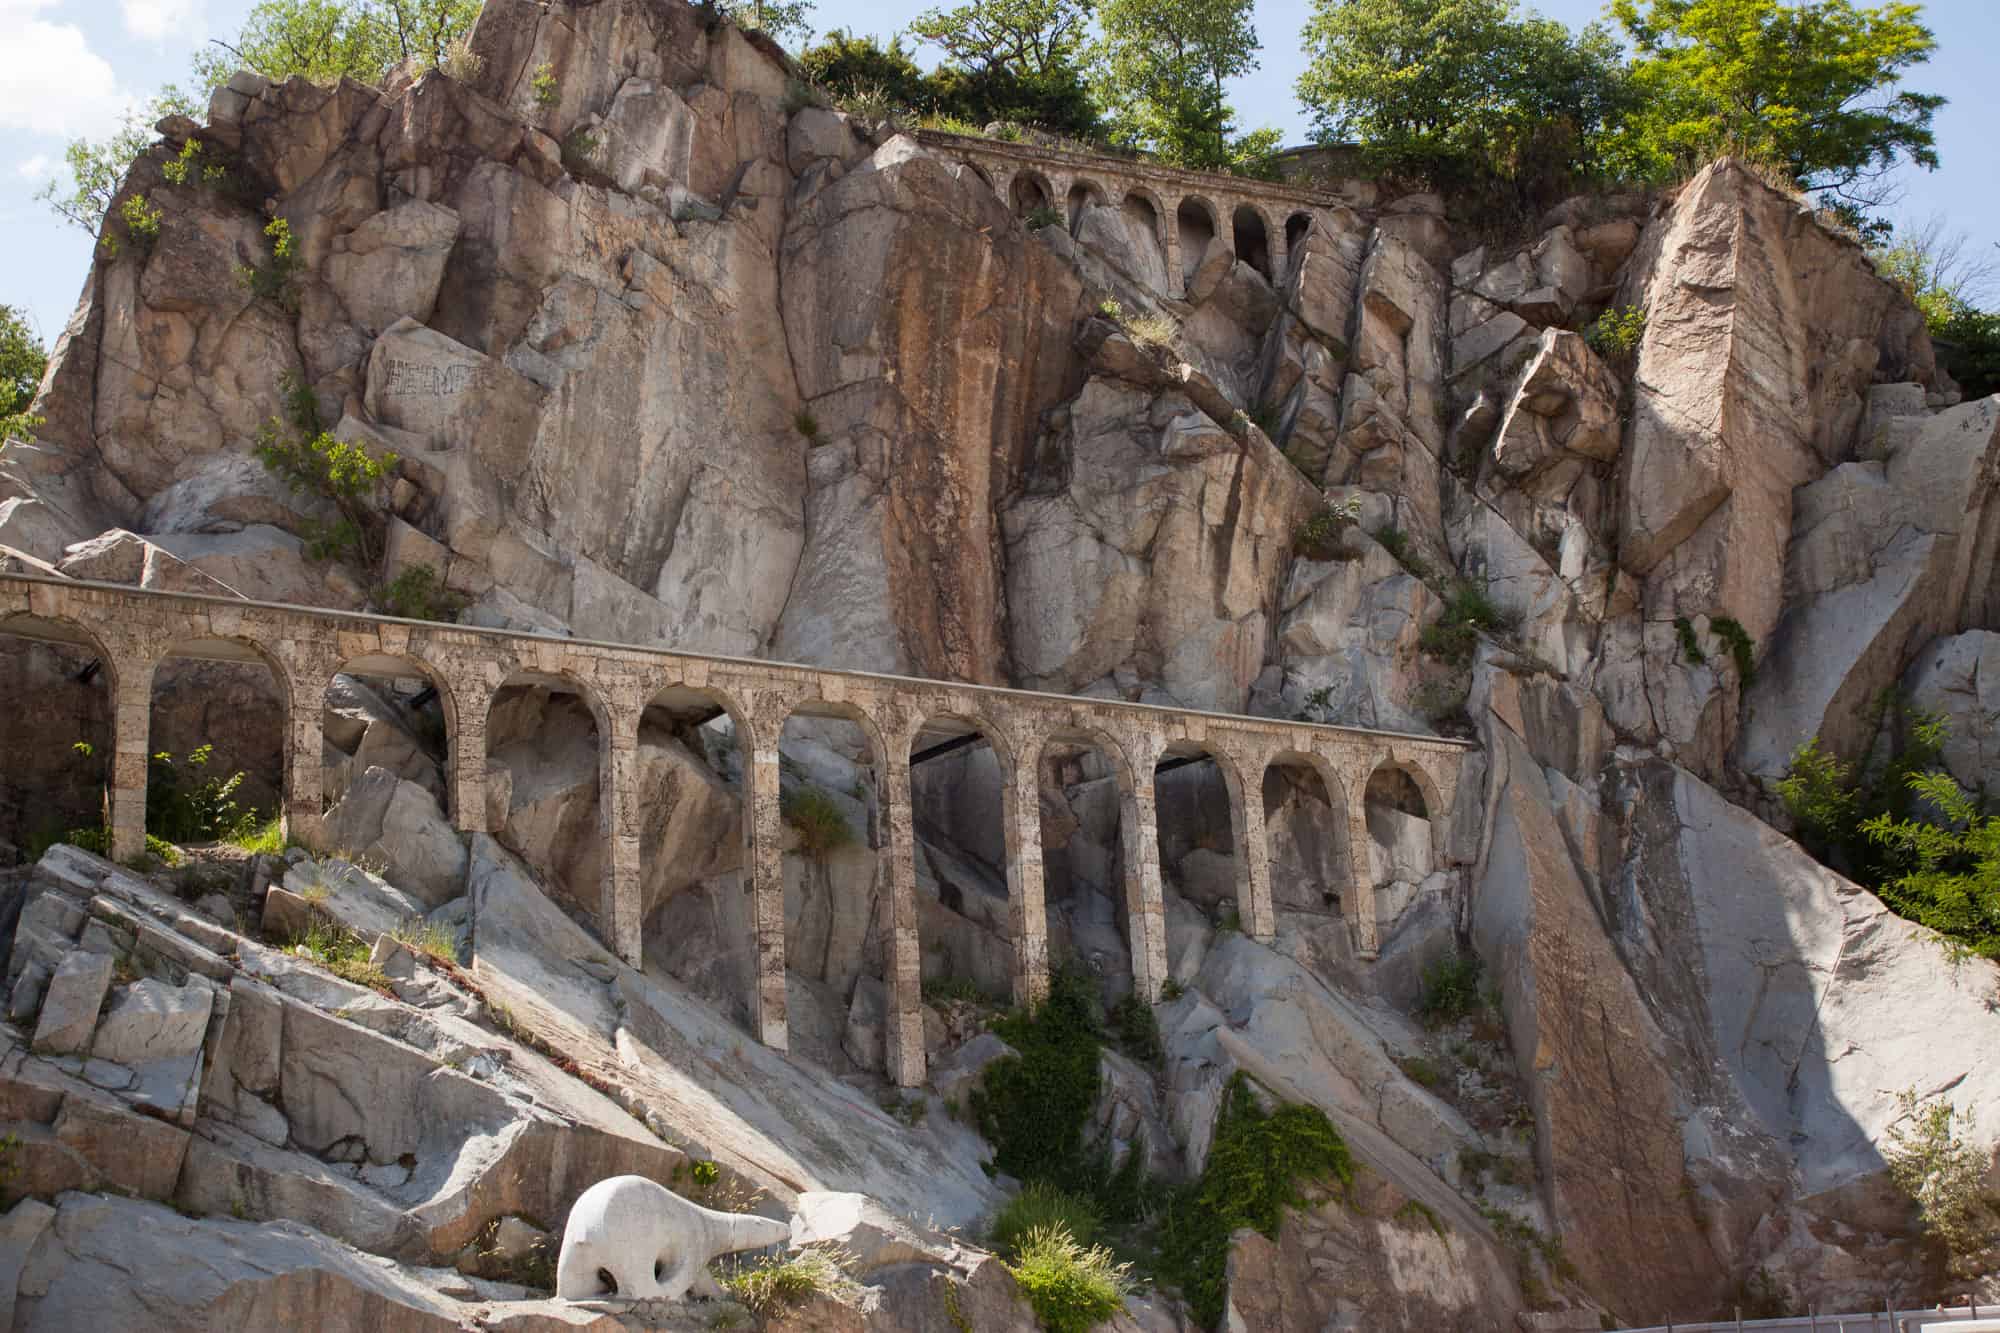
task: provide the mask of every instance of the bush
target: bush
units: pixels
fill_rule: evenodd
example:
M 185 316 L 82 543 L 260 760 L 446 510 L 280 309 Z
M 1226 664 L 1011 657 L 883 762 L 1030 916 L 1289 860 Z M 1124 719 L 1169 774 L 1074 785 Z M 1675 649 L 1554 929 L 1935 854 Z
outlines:
M 461 599 L 443 587 L 435 570 L 428 564 L 415 563 L 405 567 L 380 591 L 379 600 L 386 615 L 406 619 L 453 623 L 462 608 Z
M 1371 535 L 1408 573 L 1421 580 L 1428 580 L 1432 574 L 1429 564 L 1413 546 L 1407 533 L 1390 524 L 1378 530 Z
M 544 110 L 552 109 L 560 103 L 561 89 L 551 63 L 544 62 L 535 69 L 530 86 L 533 100 L 536 106 Z
M 265 467 L 296 493 L 313 495 L 331 502 L 341 517 L 333 524 L 309 524 L 303 533 L 308 557 L 316 560 L 356 557 L 371 568 L 380 555 L 378 533 L 383 521 L 375 503 L 381 487 L 400 461 L 393 451 L 372 456 L 362 444 L 341 441 L 319 427 L 318 410 L 310 387 L 288 372 L 283 382 L 292 430 L 274 417 L 259 430 L 254 451 Z
M 1115 1263 L 1109 1251 L 1099 1245 L 1086 1248 L 1061 1226 L 1044 1226 L 1029 1233 L 1017 1260 L 1007 1266 L 1048 1333 L 1084 1333 L 1121 1311 L 1125 1294 L 1129 1287 L 1129 1265 Z
M 287 942 L 290 953 L 313 962 L 343 980 L 386 994 L 393 994 L 390 978 L 370 961 L 372 946 L 353 933 L 316 912 L 304 931 Z
M 1030 210 L 1023 220 L 1028 229 L 1037 230 L 1052 226 L 1060 227 L 1064 225 L 1064 219 L 1060 210 L 1048 205 L 1041 205 Z
M 159 237 L 163 215 L 162 211 L 148 201 L 143 193 L 133 193 L 120 204 L 119 215 L 128 237 L 142 255 L 149 254 Z
M 1322 561 L 1337 557 L 1341 532 L 1360 521 L 1360 497 L 1354 496 L 1339 504 L 1326 504 L 1296 528 L 1293 535 L 1293 549 L 1295 554 L 1307 559 Z
M 1081 1245 L 1092 1245 L 1102 1233 L 1103 1217 L 1092 1200 L 1066 1191 L 1046 1181 L 1031 1181 L 995 1215 L 988 1238 L 993 1251 L 1005 1258 L 1016 1258 L 1030 1233 L 1050 1227 L 1062 1229 Z
M 256 298 L 273 300 L 289 313 L 297 314 L 299 307 L 296 279 L 303 262 L 287 220 L 280 216 L 271 220 L 263 231 L 271 243 L 271 257 L 266 264 L 238 269 L 238 278 Z
M 147 832 L 176 844 L 202 843 L 249 835 L 263 822 L 255 809 L 239 809 L 234 797 L 246 775 L 240 770 L 226 777 L 206 773 L 213 756 L 213 746 L 201 745 L 180 760 L 164 750 L 151 756 L 148 766 Z
M 1971 1112 L 1960 1116 L 1951 1100 L 1940 1099 L 1924 1109 L 1914 1089 L 1897 1094 L 1902 1116 L 1888 1130 L 1890 1146 L 1885 1156 L 1890 1177 L 1914 1202 L 1923 1232 L 1945 1252 L 1947 1268 L 1954 1277 L 1973 1277 L 1981 1271 L 1979 1257 L 2000 1240 L 2000 1202 L 1985 1190 L 1986 1155 L 1966 1138 L 1974 1130 Z
M 1070 1186 L 1088 1173 L 1085 1133 L 1100 1089 L 1099 1052 L 1101 1041 L 1092 1011 L 1089 978 L 1066 968 L 1053 975 L 1048 996 L 1032 1013 L 1014 1012 L 996 1023 L 993 1030 L 1018 1052 L 989 1064 L 982 1085 L 970 1097 L 974 1122 L 995 1150 L 994 1168 L 1024 1181 L 1045 1180 Z
M 1212 1328 L 1221 1320 L 1226 1296 L 1229 1237 L 1246 1225 L 1275 1241 L 1285 1208 L 1302 1205 L 1307 1183 L 1351 1187 L 1355 1170 L 1349 1149 L 1322 1111 L 1292 1103 L 1267 1113 L 1246 1075 L 1238 1072 L 1225 1089 L 1207 1163 L 1200 1179 L 1174 1195 L 1161 1214 L 1161 1275 L 1180 1289 L 1197 1321 Z
M 1422 651 L 1453 665 L 1462 666 L 1470 663 L 1476 651 L 1480 634 L 1506 628 L 1512 620 L 1494 604 L 1486 586 L 1466 580 L 1456 580 L 1448 592 L 1444 609 L 1438 621 L 1426 627 L 1419 639 Z
M 853 843 L 855 838 L 841 807 L 831 795 L 817 787 L 803 787 L 789 794 L 781 802 L 782 819 L 800 833 L 800 852 L 812 861 L 824 861 L 831 852 Z
M 1470 953 L 1456 953 L 1437 960 L 1423 970 L 1424 991 L 1417 1010 L 1418 1017 L 1428 1026 L 1441 1026 L 1458 1020 L 1478 1010 L 1482 1006 L 1478 986 L 1482 968 L 1481 959 Z
M 1883 812 L 1860 826 L 1864 836 L 1912 868 L 1877 887 L 1881 898 L 1898 914 L 1935 930 L 1961 951 L 2000 961 L 2000 815 L 1989 814 L 1946 773 L 1910 773 L 1905 782 L 1916 797 L 1920 817 L 1897 819 Z
M 1135 991 L 1130 991 L 1112 1008 L 1111 1021 L 1120 1045 L 1128 1055 L 1144 1064 L 1157 1065 L 1163 1060 L 1165 1052 L 1157 1016 L 1151 1004 Z
M 1584 332 L 1585 342 L 1608 362 L 1621 368 L 1629 368 L 1636 360 L 1646 325 L 1646 312 L 1635 306 L 1607 308 Z
M 768 1319 L 815 1295 L 834 1292 L 847 1283 L 836 1254 L 823 1247 L 810 1247 L 780 1258 L 767 1258 L 722 1280 L 721 1285 L 739 1302 L 760 1318 Z
M 1785 774 L 1775 785 L 1776 793 L 1795 823 L 1799 840 L 1815 858 L 1864 885 L 1879 886 L 1917 867 L 1908 845 L 1869 836 L 1862 826 L 1881 816 L 1900 822 L 1913 814 L 1915 792 L 1910 779 L 1933 768 L 1940 758 L 1947 724 L 1943 716 L 1900 705 L 1893 691 L 1885 691 L 1870 708 L 1872 728 L 1878 732 L 1886 720 L 1901 732 L 1901 741 L 1889 747 L 1888 758 L 1864 777 L 1811 737 L 1795 751 Z
M 1179 326 L 1168 316 L 1161 314 L 1147 314 L 1128 318 L 1121 327 L 1131 340 L 1140 347 L 1157 352 L 1169 352 L 1175 349 L 1180 332 Z

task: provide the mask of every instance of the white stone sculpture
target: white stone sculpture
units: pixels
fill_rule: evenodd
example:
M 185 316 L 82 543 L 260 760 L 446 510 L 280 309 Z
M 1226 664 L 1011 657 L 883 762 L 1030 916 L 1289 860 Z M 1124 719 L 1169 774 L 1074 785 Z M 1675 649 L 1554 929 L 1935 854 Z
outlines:
M 790 1223 L 753 1215 L 716 1212 L 694 1204 L 645 1177 L 629 1175 L 607 1178 L 584 1191 L 570 1211 L 558 1260 L 557 1295 L 571 1301 L 612 1295 L 598 1275 L 601 1269 L 613 1278 L 617 1298 L 679 1300 L 690 1292 L 716 1298 L 723 1294 L 708 1271 L 709 1262 L 722 1255 L 786 1241 L 790 1235 Z

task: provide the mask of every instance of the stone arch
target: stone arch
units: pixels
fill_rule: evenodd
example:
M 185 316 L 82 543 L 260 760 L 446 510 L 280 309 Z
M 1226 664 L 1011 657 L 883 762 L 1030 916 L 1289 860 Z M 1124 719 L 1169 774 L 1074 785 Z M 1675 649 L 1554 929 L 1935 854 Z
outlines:
M 1038 794 L 1043 768 L 1051 762 L 1050 750 L 1063 750 L 1100 755 L 1116 793 L 1116 816 L 1111 849 L 1116 859 L 1102 867 L 1102 887 L 1126 918 L 1128 960 L 1135 978 L 1139 975 L 1144 948 L 1145 884 L 1142 872 L 1142 850 L 1140 792 L 1128 747 L 1111 733 L 1082 721 L 1072 721 L 1043 731 L 1033 742 L 1032 757 Z M 1063 884 L 1073 887 L 1077 870 L 1076 852 L 1070 851 L 1076 832 L 1062 848 Z M 1041 839 L 1045 871 L 1052 854 L 1039 798 L 1033 813 Z M 1044 920 L 1055 914 L 1048 902 L 1045 884 Z
M 1093 180 L 1079 175 L 1071 184 L 1067 192 L 1066 205 L 1066 216 L 1069 229 L 1074 233 L 1078 228 L 1085 208 L 1093 206 L 1101 206 L 1106 203 L 1108 197 L 1103 187 Z
M 1378 893 L 1399 883 L 1418 884 L 1442 865 L 1447 813 L 1436 780 L 1421 764 L 1394 753 L 1378 757 L 1357 791 L 1350 794 L 1350 843 L 1354 850 L 1356 893 L 1361 900 L 1357 920 L 1362 951 L 1371 955 L 1378 946 L 1381 910 L 1377 901 Z M 1421 843 L 1413 837 L 1412 820 L 1423 822 Z
M 1009 207 L 1016 217 L 1024 218 L 1037 209 L 1054 209 L 1056 194 L 1047 177 L 1039 171 L 1032 168 L 1024 168 L 1015 173 L 1010 184 Z
M 996 184 L 993 175 L 984 167 L 976 161 L 970 158 L 962 158 L 962 164 L 991 190 L 998 198 L 1002 193 Z
M 1294 212 L 1287 218 L 1284 230 L 1285 250 L 1288 255 L 1296 255 L 1300 247 L 1310 233 L 1315 220 L 1313 214 L 1308 210 L 1299 210 Z
M 1176 237 L 1181 262 L 1183 283 L 1190 282 L 1198 269 L 1209 246 L 1219 233 L 1220 211 L 1204 196 L 1191 194 L 1182 198 L 1177 205 L 1175 216 Z
M 486 825 L 496 839 L 530 865 L 547 886 L 567 895 L 575 907 L 591 916 L 602 940 L 632 963 L 627 941 L 619 938 L 620 906 L 616 884 L 618 817 L 614 802 L 621 785 L 614 770 L 614 756 L 622 748 L 615 713 L 597 683 L 566 666 L 540 666 L 510 662 L 488 695 L 482 729 L 486 770 Z M 547 779 L 565 777 L 565 754 L 549 752 L 552 707 L 565 695 L 574 695 L 591 720 L 596 775 L 594 839 L 569 847 L 529 845 L 527 835 L 540 835 L 553 818 L 556 838 L 573 836 L 574 825 L 567 826 L 582 798 L 547 784 Z M 510 739 L 494 723 L 503 708 L 540 711 L 532 731 L 540 751 L 528 756 L 531 774 L 544 780 L 542 785 L 529 788 L 535 809 L 515 804 L 521 788 L 511 771 L 497 761 L 506 747 L 530 743 L 524 738 Z M 497 786 L 492 777 L 497 766 L 506 774 Z M 541 691 L 547 698 L 537 703 L 530 692 Z M 594 871 L 597 881 L 594 892 L 588 882 Z
M 0 614 L 0 683 L 9 702 L 0 712 L 0 839 L 26 849 L 35 840 L 74 828 L 102 827 L 111 817 L 106 800 L 117 801 L 114 776 L 122 682 L 130 689 L 132 677 L 148 677 L 148 664 L 127 661 L 122 677 L 116 651 L 87 622 L 69 617 L 21 612 Z M 143 756 L 137 772 L 144 781 L 143 736 L 133 750 Z M 140 680 L 142 707 L 150 701 Z M 32 697 L 33 709 L 21 706 Z
M 1273 251 L 1271 230 L 1262 211 L 1253 204 L 1246 202 L 1238 205 L 1233 212 L 1231 222 L 1232 243 L 1235 253 L 1239 259 L 1263 275 L 1268 281 L 1276 279 L 1272 262 Z
M 1315 876 L 1310 883 L 1286 881 L 1286 908 L 1346 915 L 1353 911 L 1354 854 L 1347 817 L 1347 794 L 1335 767 L 1320 753 L 1287 747 L 1266 755 L 1260 777 L 1260 796 L 1265 828 L 1265 846 L 1253 850 L 1276 872 L 1281 854 L 1279 839 L 1284 836 L 1272 820 L 1286 801 L 1298 797 L 1325 802 L 1325 817 L 1291 833 L 1288 850 L 1303 876 Z
M 205 617 L 196 617 L 196 627 L 155 652 L 145 670 L 146 696 L 145 755 L 168 754 L 175 765 L 185 765 L 189 754 L 200 745 L 218 745 L 213 772 L 204 769 L 202 777 L 243 772 L 248 776 L 238 808 L 267 810 L 282 823 L 298 765 L 319 763 L 319 754 L 302 755 L 292 743 L 294 719 L 302 703 L 290 665 L 249 632 L 200 627 Z M 274 732 L 274 762 L 267 775 L 254 772 L 247 754 L 268 749 L 261 739 L 229 745 L 213 734 L 216 718 L 206 705 L 194 727 L 176 732 L 162 726 L 158 717 L 163 668 L 175 660 L 214 663 L 222 666 L 221 686 L 227 688 L 229 667 L 262 667 L 269 675 L 277 715 L 273 725 L 254 727 L 258 733 Z M 218 683 L 213 676 L 192 686 L 190 693 L 209 700 Z M 240 699 L 230 715 L 240 721 L 255 700 Z M 146 783 L 149 789 L 153 775 L 149 770 Z
M 1015 739 L 988 714 L 959 706 L 920 707 L 899 743 L 907 796 L 892 784 L 889 801 L 907 800 L 907 812 L 900 817 L 907 832 L 907 901 L 897 908 L 899 933 L 907 921 L 907 939 L 921 976 L 969 981 L 990 995 L 1012 991 L 1019 1000 L 1036 982 L 1023 972 L 1022 927 L 1034 928 L 1040 895 L 1038 855 L 1031 883 L 1021 835 L 1022 809 Z M 918 892 L 929 870 L 939 911 L 952 911 L 989 936 L 1005 933 L 1008 949 L 996 955 L 976 930 L 941 939 L 918 928 L 929 894 Z M 920 858 L 916 829 L 951 827 L 958 856 L 952 859 Z M 899 875 L 904 875 L 905 849 L 900 840 L 892 849 Z M 990 753 L 993 769 L 982 773 L 978 755 Z M 996 892 L 1005 896 L 1005 927 L 994 897 Z
M 465 738 L 461 722 L 463 701 L 450 675 L 419 651 L 408 648 L 401 652 L 356 653 L 340 658 L 330 671 L 312 673 L 323 678 L 296 682 L 301 699 L 324 710 L 336 676 L 396 680 L 419 679 L 427 682 L 441 712 L 445 730 L 439 758 L 441 786 L 440 801 L 449 819 L 457 826 L 466 827 L 464 804 L 473 797 L 461 780 L 466 771 L 474 768 L 483 776 L 484 754 L 470 757 L 464 753 Z M 301 755 L 300 762 L 323 762 L 323 756 Z M 333 737 L 324 738 L 341 749 Z M 329 791 L 322 779 L 322 795 Z M 348 751 L 351 756 L 360 758 L 358 751 Z
M 1160 795 L 1159 777 L 1164 773 L 1211 761 L 1220 773 L 1227 804 L 1233 897 L 1229 905 L 1217 904 L 1224 915 L 1232 905 L 1240 922 L 1249 923 L 1256 914 L 1247 869 L 1251 843 L 1245 821 L 1246 811 L 1241 769 L 1226 747 L 1201 740 L 1180 739 L 1169 742 L 1156 758 L 1153 775 L 1156 825 L 1160 825 L 1158 836 L 1162 851 L 1172 844 L 1165 834 L 1164 821 L 1176 815 Z M 1201 842 L 1209 840 L 1216 830 L 1205 829 L 1188 853 L 1205 850 L 1220 854 L 1220 847 L 1202 847 Z M 1183 889 L 1192 887 L 1184 880 Z

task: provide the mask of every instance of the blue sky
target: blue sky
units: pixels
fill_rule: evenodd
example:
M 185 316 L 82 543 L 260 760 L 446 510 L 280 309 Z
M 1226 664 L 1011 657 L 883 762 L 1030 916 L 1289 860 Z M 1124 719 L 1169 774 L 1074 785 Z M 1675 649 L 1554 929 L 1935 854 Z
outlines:
M 90 240 L 32 197 L 61 168 L 64 143 L 77 135 L 100 136 L 117 128 L 124 110 L 168 81 L 184 81 L 194 48 L 210 36 L 237 32 L 252 0 L 0 0 L 0 24 L 10 36 L 6 78 L 0 92 L 0 302 L 25 307 L 51 345 L 71 312 L 87 266 Z M 1992 57 L 2000 48 L 2000 0 L 1932 0 L 1925 9 L 1941 50 L 1909 83 L 1951 99 L 1936 121 L 1943 166 L 1938 172 L 1904 171 L 1905 196 L 1893 215 L 1913 222 L 1940 213 L 1984 248 L 2000 242 L 2000 91 L 1995 90 Z M 1304 138 L 1305 121 L 1293 98 L 1292 83 L 1305 63 L 1297 39 L 1308 10 L 1307 0 L 1259 0 L 1255 18 L 1264 45 L 1260 69 L 1233 89 L 1243 126 L 1276 125 L 1292 143 Z M 888 35 L 929 5 L 928 0 L 819 0 L 814 26 Z M 1540 0 L 1539 11 L 1578 26 L 1600 16 L 1602 0 Z

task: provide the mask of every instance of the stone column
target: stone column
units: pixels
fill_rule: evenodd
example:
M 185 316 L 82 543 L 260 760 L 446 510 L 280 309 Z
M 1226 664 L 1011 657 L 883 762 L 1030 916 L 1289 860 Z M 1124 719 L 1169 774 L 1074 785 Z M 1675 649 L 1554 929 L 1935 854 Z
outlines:
M 115 685 L 110 790 L 110 856 L 120 862 L 143 854 L 145 848 L 148 766 L 152 681 L 156 665 L 135 655 L 128 655 L 115 663 Z
M 1354 882 L 1352 893 L 1353 902 L 1347 913 L 1357 956 L 1368 961 L 1379 956 L 1378 928 L 1371 853 L 1372 841 L 1366 822 L 1366 773 L 1357 778 L 1350 775 L 1345 783 L 1347 791 L 1350 857 Z
M 1237 906 L 1243 932 L 1267 944 L 1275 938 L 1275 923 L 1270 884 L 1270 860 L 1263 802 L 1264 761 L 1261 753 L 1236 751 L 1229 758 L 1239 771 L 1233 790 L 1232 832 L 1237 848 Z
M 452 701 L 447 777 L 451 793 L 451 815 L 454 826 L 464 832 L 489 832 L 486 807 L 488 754 L 487 729 L 492 704 L 497 688 L 473 669 L 458 671 L 437 685 Z M 495 678 L 504 678 L 504 671 L 494 671 Z
M 1271 231 L 1267 220 L 1267 244 L 1272 270 L 1272 282 L 1274 289 L 1282 290 L 1286 276 L 1286 265 L 1288 258 L 1288 242 L 1283 228 Z
M 1003 814 L 1009 900 L 1009 920 L 1014 953 L 1013 992 L 1016 1005 L 1029 1006 L 1041 1003 L 1048 991 L 1047 922 L 1044 895 L 1039 784 L 1039 741 L 1022 736 L 1013 747 L 1012 770 L 1003 780 Z
M 1132 835 L 1125 850 L 1132 863 L 1127 872 L 1127 902 L 1128 928 L 1135 990 L 1149 1002 L 1157 1002 L 1169 974 L 1166 952 L 1163 885 L 1160 867 L 1154 773 L 1159 751 L 1150 747 L 1132 756 L 1134 788 L 1130 796 Z
M 921 969 L 910 765 L 910 737 L 899 728 L 882 729 L 889 751 L 884 755 L 880 813 L 887 833 L 881 853 L 889 859 L 890 929 L 885 946 L 884 969 L 889 1008 L 885 1045 L 887 1073 L 901 1087 L 921 1086 L 926 1076 L 926 1055 L 922 1024 Z
M 746 857 L 751 879 L 753 928 L 757 962 L 753 1016 L 759 1041 L 776 1050 L 788 1050 L 785 893 L 783 872 L 781 794 L 779 743 L 788 709 L 782 700 L 762 695 L 753 702 L 745 701 L 744 727 L 750 734 L 740 739 L 745 760 L 747 815 L 750 841 Z
M 634 968 L 642 966 L 642 900 L 639 851 L 641 819 L 636 800 L 640 704 L 626 692 L 607 693 L 603 717 L 608 734 L 602 738 L 600 750 L 600 812 L 608 847 L 603 873 L 600 916 L 608 942 L 619 957 Z
M 1185 283 L 1180 252 L 1178 217 L 1177 211 L 1163 219 L 1162 226 L 1167 273 L 1165 296 L 1178 299 L 1185 297 Z
M 285 836 L 311 848 L 322 849 L 324 736 L 323 721 L 325 694 L 339 663 L 332 647 L 307 640 L 294 640 L 279 648 L 277 668 L 286 678 L 278 682 L 287 699 L 287 731 L 283 783 L 283 809 Z

